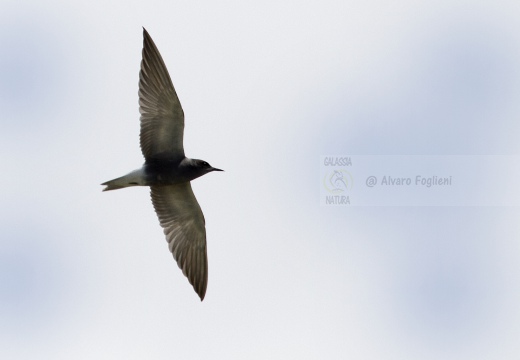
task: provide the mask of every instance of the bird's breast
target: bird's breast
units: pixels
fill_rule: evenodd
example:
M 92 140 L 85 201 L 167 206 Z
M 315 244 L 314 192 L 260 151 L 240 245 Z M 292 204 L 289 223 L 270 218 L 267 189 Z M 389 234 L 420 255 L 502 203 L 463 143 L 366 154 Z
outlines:
M 179 164 L 172 161 L 154 161 L 152 162 L 148 162 L 144 164 L 145 171 L 145 175 L 146 181 L 148 186 L 157 185 L 170 185 L 185 182 L 190 180 L 182 171 L 179 167 Z

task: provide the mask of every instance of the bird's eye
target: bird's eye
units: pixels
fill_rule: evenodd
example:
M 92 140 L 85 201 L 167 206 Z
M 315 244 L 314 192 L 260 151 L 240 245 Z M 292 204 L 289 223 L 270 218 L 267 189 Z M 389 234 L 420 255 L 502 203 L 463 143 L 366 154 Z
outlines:
M 208 163 L 204 161 L 202 164 L 204 166 L 209 167 L 209 163 Z

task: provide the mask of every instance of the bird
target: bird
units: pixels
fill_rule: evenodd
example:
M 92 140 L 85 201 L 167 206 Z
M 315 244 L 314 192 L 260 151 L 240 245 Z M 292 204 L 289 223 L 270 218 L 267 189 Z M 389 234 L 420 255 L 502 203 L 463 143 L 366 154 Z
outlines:
M 184 113 L 168 71 L 158 49 L 146 29 L 143 27 L 143 43 L 142 58 L 139 75 L 140 147 L 145 160 L 142 167 L 118 178 L 102 183 L 105 187 L 102 191 L 109 191 L 134 186 L 149 186 L 152 203 L 168 243 L 169 249 L 180 268 L 202 301 L 205 297 L 208 280 L 208 268 L 205 220 L 203 213 L 191 187 L 191 181 L 210 172 L 223 170 L 213 167 L 203 160 L 187 158 L 184 152 L 183 140 L 184 124 Z

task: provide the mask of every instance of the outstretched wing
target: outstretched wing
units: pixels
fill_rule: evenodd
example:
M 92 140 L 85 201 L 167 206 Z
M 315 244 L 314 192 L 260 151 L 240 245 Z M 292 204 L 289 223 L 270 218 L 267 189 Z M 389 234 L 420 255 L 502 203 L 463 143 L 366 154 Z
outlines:
M 146 160 L 152 158 L 184 158 L 183 144 L 184 114 L 167 69 L 157 48 L 147 31 L 144 28 L 144 43 L 142 53 L 142 58 L 139 83 L 139 108 L 141 116 L 140 143 L 142 152 Z
M 169 248 L 178 264 L 198 295 L 203 300 L 206 292 L 208 277 L 208 268 L 206 242 L 205 220 L 200 207 L 195 197 L 189 182 L 166 186 L 151 186 L 151 196 L 154 207 L 169 244 Z

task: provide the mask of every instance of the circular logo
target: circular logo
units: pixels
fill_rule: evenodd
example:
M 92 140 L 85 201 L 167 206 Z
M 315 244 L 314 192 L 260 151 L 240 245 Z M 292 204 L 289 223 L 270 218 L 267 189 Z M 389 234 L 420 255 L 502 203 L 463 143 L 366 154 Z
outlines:
M 353 185 L 353 178 L 351 174 L 345 170 L 342 169 L 338 170 L 333 170 L 325 175 L 323 179 L 323 184 L 327 191 L 334 194 L 340 194 L 345 192 L 351 189 Z

